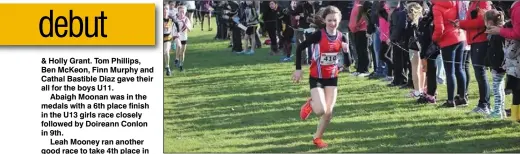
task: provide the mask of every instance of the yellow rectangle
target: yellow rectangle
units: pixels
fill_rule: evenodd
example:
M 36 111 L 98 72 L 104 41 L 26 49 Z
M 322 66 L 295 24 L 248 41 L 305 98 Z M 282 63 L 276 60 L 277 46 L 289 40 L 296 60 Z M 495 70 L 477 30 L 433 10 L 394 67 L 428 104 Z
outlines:
M 125 3 L 109 4 L 76 4 L 0 4 L 0 45 L 87 45 L 91 46 L 114 45 L 138 45 L 140 46 L 155 45 L 155 27 L 155 3 L 133 3 L 129 4 Z M 49 36 L 51 27 L 50 20 L 52 20 L 52 26 L 53 36 Z M 71 26 L 75 35 L 71 35 Z M 95 32 L 97 20 L 97 37 Z M 65 34 L 66 29 L 67 35 L 60 37 L 58 36 Z M 40 32 L 40 22 L 42 26 Z M 52 9 L 52 17 L 50 16 Z M 72 9 L 72 17 L 70 14 Z

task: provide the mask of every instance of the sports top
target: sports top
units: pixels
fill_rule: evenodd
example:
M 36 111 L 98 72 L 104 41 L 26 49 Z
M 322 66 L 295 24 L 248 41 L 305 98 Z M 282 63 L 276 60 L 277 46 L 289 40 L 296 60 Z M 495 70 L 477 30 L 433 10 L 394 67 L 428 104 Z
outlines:
M 310 76 L 315 78 L 324 79 L 336 78 L 338 75 L 339 56 L 342 49 L 342 43 L 348 41 L 346 37 L 343 36 L 341 32 L 337 31 L 337 35 L 331 35 L 327 33 L 325 29 L 321 29 L 313 34 L 304 41 L 297 47 L 296 58 L 296 69 L 301 71 L 301 58 L 302 54 L 301 52 L 311 46 L 312 52 L 311 59 L 310 72 Z

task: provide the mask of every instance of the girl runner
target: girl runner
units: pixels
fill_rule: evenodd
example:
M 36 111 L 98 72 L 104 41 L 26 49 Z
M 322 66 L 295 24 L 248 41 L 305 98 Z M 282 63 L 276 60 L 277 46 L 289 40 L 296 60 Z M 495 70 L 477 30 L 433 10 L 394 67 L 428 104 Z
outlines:
M 171 70 L 169 64 L 170 57 L 169 54 L 171 48 L 171 44 L 173 39 L 173 25 L 172 18 L 171 20 L 168 16 L 169 10 L 167 6 L 168 5 L 164 5 L 163 9 L 163 16 L 164 20 L 163 25 L 163 50 L 164 66 L 166 73 L 167 76 L 171 76 Z
M 181 46 L 178 45 L 176 55 L 176 59 L 179 59 L 179 67 L 180 71 L 183 71 L 183 66 L 185 57 L 185 53 L 187 45 L 188 36 L 188 32 L 191 31 L 191 22 L 187 16 L 186 15 L 187 10 L 185 6 L 179 6 L 178 11 L 177 23 L 179 26 L 178 34 L 178 38 L 180 41 Z
M 311 57 L 310 74 L 309 80 L 311 92 L 311 96 L 302 107 L 300 113 L 300 119 L 305 120 L 308 118 L 312 111 L 321 118 L 313 139 L 313 141 L 317 148 L 324 148 L 328 146 L 322 139 L 323 134 L 332 117 L 332 111 L 336 102 L 337 92 L 338 73 L 339 60 L 339 53 L 343 48 L 343 52 L 348 52 L 348 40 L 337 29 L 342 16 L 339 9 L 333 6 L 327 6 L 319 11 L 315 18 L 316 24 L 320 29 L 297 46 L 296 59 L 296 70 L 293 75 L 293 80 L 298 83 L 302 76 L 301 66 L 302 60 L 302 51 L 314 44 Z

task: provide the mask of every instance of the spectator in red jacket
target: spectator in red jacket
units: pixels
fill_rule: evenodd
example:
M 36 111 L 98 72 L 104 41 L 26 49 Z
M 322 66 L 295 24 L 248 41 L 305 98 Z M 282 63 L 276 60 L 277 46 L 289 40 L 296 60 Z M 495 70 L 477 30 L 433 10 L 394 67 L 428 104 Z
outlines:
M 480 98 L 477 107 L 472 110 L 472 112 L 487 114 L 490 114 L 490 105 L 489 84 L 486 71 L 486 67 L 484 67 L 488 44 L 487 35 L 483 32 L 485 32 L 486 28 L 484 21 L 484 13 L 491 9 L 491 1 L 469 1 L 469 8 L 467 12 L 465 20 L 461 20 L 460 22 L 456 22 L 455 25 L 458 26 L 466 31 L 467 42 L 471 47 L 470 53 L 475 75 L 478 85 Z M 464 95 L 460 95 L 464 97 Z
M 354 40 L 355 51 L 358 57 L 358 61 L 356 66 L 356 70 L 352 75 L 357 76 L 364 77 L 369 75 L 369 60 L 370 62 L 368 51 L 368 39 L 367 35 L 368 13 L 368 8 L 364 8 L 361 0 L 355 0 L 354 5 L 352 11 L 350 15 L 349 23 L 349 27 L 350 31 L 353 36 Z
M 459 100 L 455 100 L 455 79 L 457 82 L 457 91 L 460 96 L 465 96 L 466 90 L 466 76 L 463 67 L 463 43 L 466 39 L 463 31 L 455 26 L 455 23 L 458 17 L 458 4 L 461 1 L 455 1 L 435 0 L 433 8 L 434 22 L 434 31 L 431 39 L 441 48 L 447 78 L 448 100 L 441 106 L 446 107 L 454 107 L 460 105 L 467 105 L 467 101 L 463 97 Z

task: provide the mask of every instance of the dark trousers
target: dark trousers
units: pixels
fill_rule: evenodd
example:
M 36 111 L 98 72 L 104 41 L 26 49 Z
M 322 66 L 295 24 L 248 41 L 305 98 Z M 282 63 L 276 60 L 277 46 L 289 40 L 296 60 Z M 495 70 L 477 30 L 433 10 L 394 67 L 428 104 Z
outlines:
M 485 63 L 485 59 L 487 52 L 487 47 L 488 43 L 487 41 L 485 42 L 475 43 L 471 45 L 471 59 L 473 66 L 474 70 L 474 74 L 478 84 L 479 94 L 479 100 L 478 107 L 485 108 L 485 107 L 489 108 L 490 104 L 489 103 L 490 97 L 489 90 L 490 92 L 489 82 L 487 76 L 486 67 L 484 67 Z
M 408 52 L 406 52 L 405 57 L 406 61 L 405 61 L 406 63 L 405 72 L 407 72 L 408 76 L 407 84 L 409 85 L 413 85 L 413 78 L 412 73 L 411 69 L 412 71 L 411 61 L 411 57 L 410 57 Z
M 218 39 L 222 39 L 223 40 L 228 39 L 228 28 L 226 24 L 225 23 L 226 21 L 225 20 L 217 19 L 217 30 L 216 37 L 214 38 Z
M 369 58 L 372 63 L 372 68 L 374 68 L 374 73 L 377 73 L 378 70 L 377 69 L 378 64 L 376 60 L 376 56 L 378 56 L 374 50 L 374 46 L 373 44 L 371 45 L 369 46 L 368 50 L 370 54 L 370 58 Z M 371 42 L 373 43 L 373 41 Z
M 379 54 L 380 59 L 386 64 L 387 70 L 386 75 L 389 76 L 393 76 L 392 71 L 393 73 L 393 64 L 392 59 L 388 58 L 391 57 L 391 50 L 389 50 L 389 45 L 385 42 L 381 42 L 381 46 Z
M 352 34 L 354 35 L 354 39 L 356 51 L 358 55 L 358 64 L 356 70 L 356 72 L 365 73 L 367 73 L 369 68 L 369 62 L 368 43 L 368 39 L 366 35 L 367 34 L 366 31 L 359 31 Z
M 261 47 L 262 43 L 260 39 L 260 35 L 258 31 L 253 32 L 255 33 L 255 37 L 256 45 L 258 48 Z
M 457 84 L 457 91 L 459 96 L 464 96 L 466 93 L 466 74 L 463 68 L 463 47 L 462 42 L 446 47 L 441 49 L 444 62 L 444 65 L 446 73 L 447 82 L 448 100 L 453 101 L 455 94 L 455 84 Z
M 282 45 L 283 43 L 283 48 L 287 58 L 291 56 L 292 48 L 292 40 L 294 36 L 294 30 L 292 28 L 288 27 L 283 31 L 283 36 L 281 40 Z
M 397 46 L 393 45 L 395 46 L 392 46 L 393 50 L 392 52 L 393 56 L 392 58 L 394 71 L 394 78 L 393 83 L 399 85 L 407 83 L 408 79 L 408 74 L 406 73 L 407 61 L 409 61 L 410 60 L 405 57 L 409 57 L 407 52 L 401 48 Z M 405 46 L 403 45 L 398 45 L 401 46 Z
M 437 69 L 436 60 L 440 53 L 438 53 L 440 52 L 432 54 L 429 58 L 428 56 L 427 63 L 426 81 L 427 85 L 427 94 L 434 97 L 437 89 L 437 73 L 436 75 Z
M 276 52 L 278 52 L 278 48 L 277 35 L 277 28 L 275 23 L 270 23 L 265 25 L 266 27 L 267 33 L 268 31 L 269 38 L 271 42 L 271 51 Z
M 471 53 L 470 50 L 465 50 L 464 53 L 464 59 L 463 59 L 465 63 L 464 62 L 464 66 L 463 66 L 465 71 L 466 77 L 466 93 L 469 87 L 470 79 L 470 70 L 469 72 L 470 66 L 470 57 Z
M 243 51 L 242 42 L 242 28 L 241 30 L 238 26 L 234 26 L 232 29 L 232 33 L 233 37 L 232 36 L 233 50 L 235 52 L 239 52 Z

